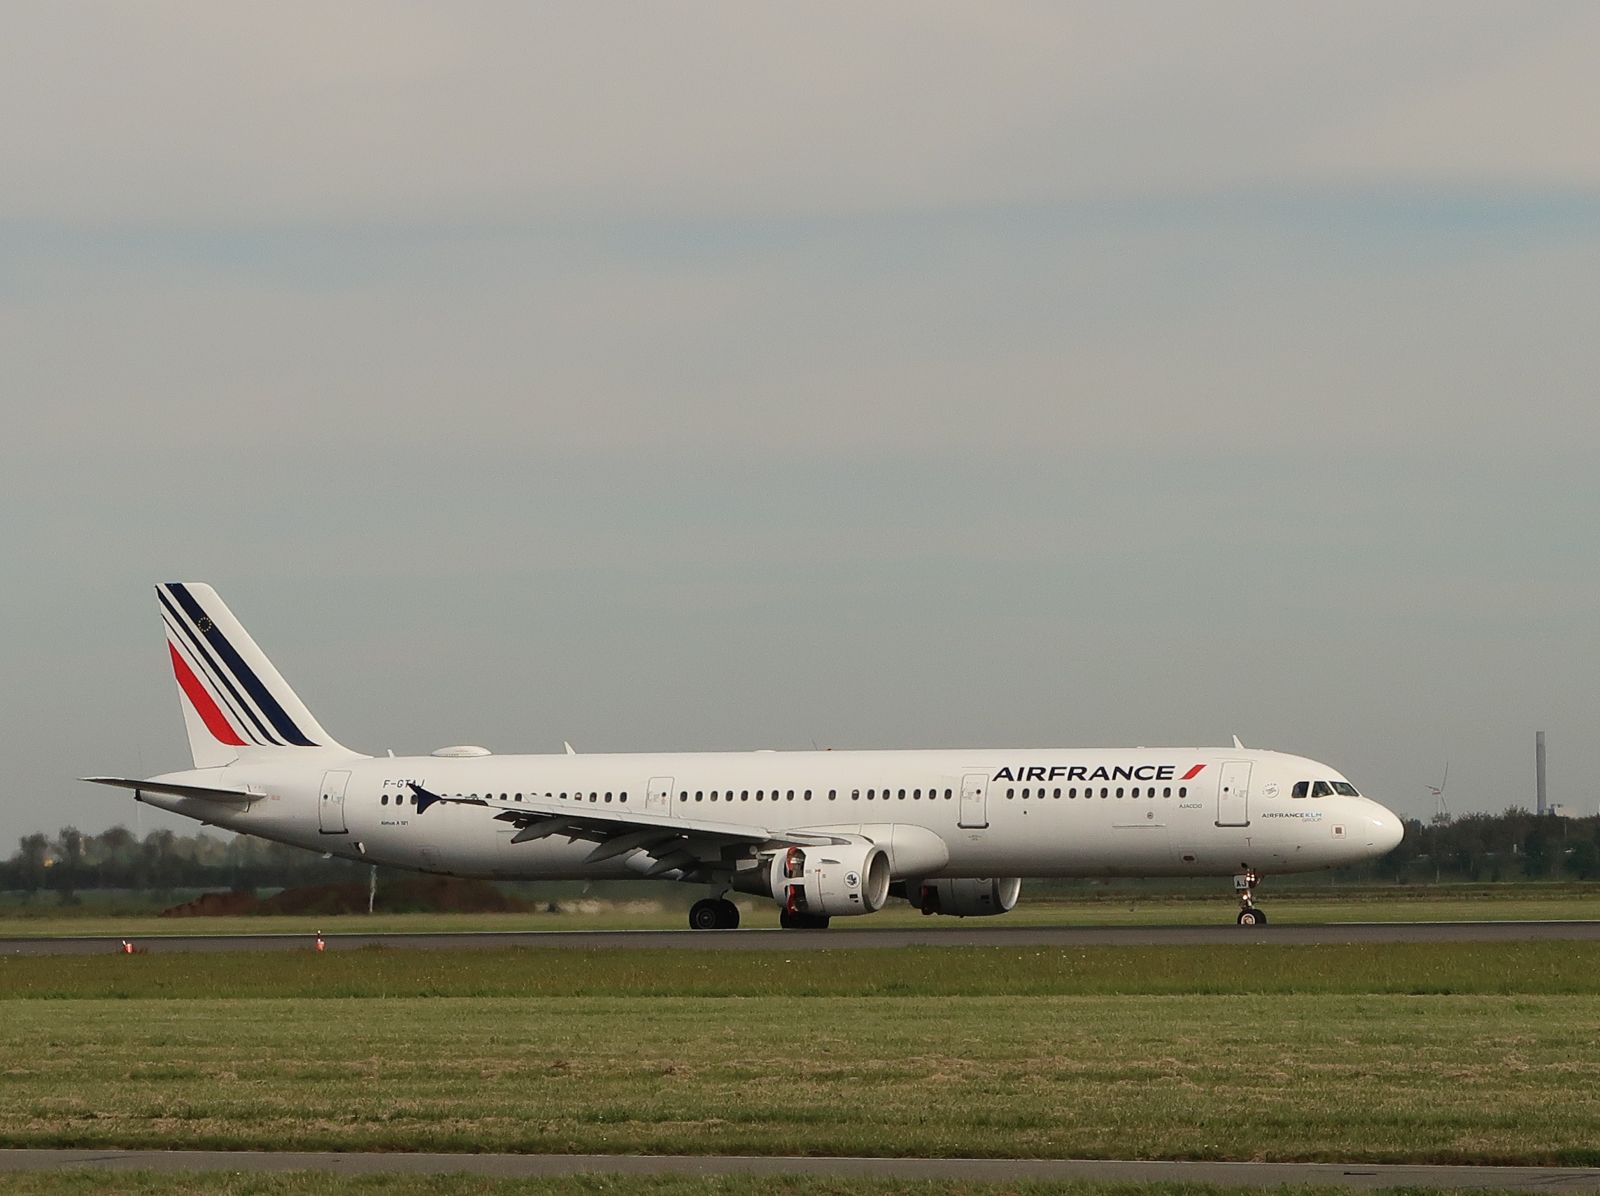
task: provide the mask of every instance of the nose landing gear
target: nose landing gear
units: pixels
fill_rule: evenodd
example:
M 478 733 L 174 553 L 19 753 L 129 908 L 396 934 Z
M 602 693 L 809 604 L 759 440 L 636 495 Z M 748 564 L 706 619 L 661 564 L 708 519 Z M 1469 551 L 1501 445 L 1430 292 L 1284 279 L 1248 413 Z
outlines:
M 1240 909 L 1236 919 L 1238 924 L 1242 926 L 1266 925 L 1267 919 L 1265 912 L 1255 906 L 1253 889 L 1260 883 L 1260 876 L 1256 871 L 1247 868 L 1244 872 L 1234 877 L 1234 886 L 1240 900 Z

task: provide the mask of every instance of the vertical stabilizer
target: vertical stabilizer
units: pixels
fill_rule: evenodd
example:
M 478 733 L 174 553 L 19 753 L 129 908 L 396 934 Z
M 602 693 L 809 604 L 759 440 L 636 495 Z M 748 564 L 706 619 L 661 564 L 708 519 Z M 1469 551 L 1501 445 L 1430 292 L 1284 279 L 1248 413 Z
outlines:
M 212 588 L 204 583 L 166 583 L 156 588 L 170 656 L 196 768 L 224 766 L 244 751 L 257 748 L 341 748 L 318 722 Z

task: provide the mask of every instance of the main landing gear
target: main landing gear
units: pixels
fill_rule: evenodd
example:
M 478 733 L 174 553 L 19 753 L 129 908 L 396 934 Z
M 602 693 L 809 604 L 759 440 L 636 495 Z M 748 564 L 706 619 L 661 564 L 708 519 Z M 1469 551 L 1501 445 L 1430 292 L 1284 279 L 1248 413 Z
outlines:
M 740 923 L 740 914 L 738 908 L 733 902 L 723 898 L 708 898 L 695 902 L 689 913 L 689 927 L 694 930 L 726 930 L 737 929 Z
M 1240 908 L 1237 918 L 1237 923 L 1242 926 L 1266 925 L 1267 918 L 1264 912 L 1255 906 L 1253 889 L 1260 883 L 1259 874 L 1253 870 L 1249 869 L 1234 877 L 1234 886 L 1240 901 Z

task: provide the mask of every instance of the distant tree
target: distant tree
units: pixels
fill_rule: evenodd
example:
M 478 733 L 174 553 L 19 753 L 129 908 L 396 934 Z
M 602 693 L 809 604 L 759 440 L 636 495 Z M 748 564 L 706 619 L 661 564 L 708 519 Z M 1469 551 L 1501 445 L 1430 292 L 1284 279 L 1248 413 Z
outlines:
M 1576 879 L 1583 881 L 1593 880 L 1600 876 L 1600 849 L 1592 838 L 1585 838 L 1575 841 L 1567 850 L 1564 867 L 1566 871 Z

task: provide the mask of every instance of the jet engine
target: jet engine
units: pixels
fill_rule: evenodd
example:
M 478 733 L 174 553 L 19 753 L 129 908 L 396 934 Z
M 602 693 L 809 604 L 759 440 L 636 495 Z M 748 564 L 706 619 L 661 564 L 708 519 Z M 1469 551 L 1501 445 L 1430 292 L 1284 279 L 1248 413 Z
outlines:
M 768 876 L 769 891 L 786 913 L 818 917 L 862 915 L 881 910 L 888 897 L 891 875 L 890 857 L 882 847 L 864 840 L 839 844 L 787 848 L 772 856 Z
M 999 915 L 1008 912 L 1016 905 L 1020 891 L 1021 879 L 1016 877 L 1000 878 L 943 878 L 907 885 L 908 899 L 926 915 L 937 914 L 962 917 Z

